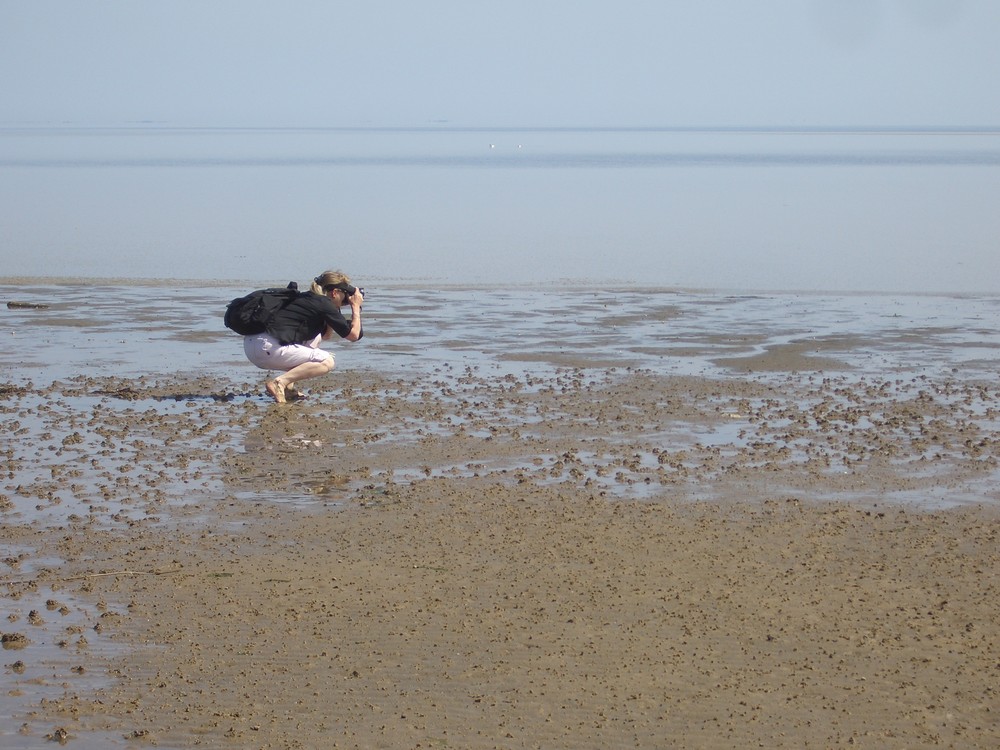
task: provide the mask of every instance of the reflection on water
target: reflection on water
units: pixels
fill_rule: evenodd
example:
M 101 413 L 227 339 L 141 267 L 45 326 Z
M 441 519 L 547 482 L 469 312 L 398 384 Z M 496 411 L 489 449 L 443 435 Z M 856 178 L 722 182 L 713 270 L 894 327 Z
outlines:
M 1000 296 L 854 295 L 789 294 L 737 295 L 628 287 L 619 290 L 553 286 L 496 291 L 470 287 L 426 289 L 370 282 L 365 314 L 365 338 L 358 344 L 330 343 L 340 369 L 373 369 L 383 372 L 433 371 L 440 364 L 485 366 L 499 372 L 549 372 L 558 367 L 623 367 L 669 374 L 738 375 L 745 372 L 850 371 L 857 375 L 995 377 L 1000 356 Z M 43 384 L 76 375 L 132 375 L 175 372 L 216 374 L 222 380 L 260 374 L 244 360 L 241 339 L 221 324 L 225 304 L 251 286 L 48 285 L 7 283 L 0 286 L 0 329 L 12 344 L 0 352 L 0 375 L 9 382 Z M 47 303 L 48 309 L 9 309 L 3 304 L 11 300 Z

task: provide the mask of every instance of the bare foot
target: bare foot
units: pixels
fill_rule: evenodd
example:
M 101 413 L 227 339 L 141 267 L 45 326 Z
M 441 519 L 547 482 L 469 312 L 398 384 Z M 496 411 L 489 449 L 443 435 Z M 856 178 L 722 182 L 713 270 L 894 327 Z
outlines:
M 278 403 L 286 403 L 285 390 L 285 386 L 277 379 L 266 381 L 265 386 L 266 390 L 274 399 Z

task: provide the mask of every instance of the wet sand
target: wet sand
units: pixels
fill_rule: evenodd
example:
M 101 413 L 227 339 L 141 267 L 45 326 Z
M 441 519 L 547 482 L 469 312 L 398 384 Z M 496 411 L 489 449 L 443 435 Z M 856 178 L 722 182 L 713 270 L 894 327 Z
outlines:
M 1000 744 L 1000 650 L 997 462 L 1000 455 L 1000 390 L 995 382 L 854 378 L 842 373 L 781 374 L 781 362 L 743 362 L 750 374 L 729 379 L 567 368 L 552 376 L 513 376 L 443 368 L 430 377 L 340 371 L 314 385 L 306 402 L 279 406 L 265 401 L 258 383 L 171 377 L 70 379 L 35 393 L 7 385 L 0 396 L 5 431 L 20 438 L 2 456 L 4 685 L 22 747 L 65 736 L 72 747 L 120 746 L 278 748 L 936 747 L 991 748 Z

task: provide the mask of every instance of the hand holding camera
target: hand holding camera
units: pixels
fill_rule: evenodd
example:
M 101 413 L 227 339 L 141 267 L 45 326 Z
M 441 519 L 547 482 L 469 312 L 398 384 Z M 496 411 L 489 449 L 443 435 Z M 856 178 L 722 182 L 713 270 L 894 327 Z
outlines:
M 352 309 L 356 307 L 360 308 L 364 298 L 365 293 L 365 289 L 346 284 L 337 284 L 337 288 L 344 292 L 345 298 L 345 302 L 351 305 Z

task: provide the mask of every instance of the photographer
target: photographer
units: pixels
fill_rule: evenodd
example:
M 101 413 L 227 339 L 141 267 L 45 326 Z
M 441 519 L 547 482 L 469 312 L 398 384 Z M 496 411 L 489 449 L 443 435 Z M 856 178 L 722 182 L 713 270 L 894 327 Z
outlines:
M 294 385 L 299 381 L 329 373 L 335 366 L 334 354 L 319 348 L 320 342 L 331 338 L 334 333 L 351 342 L 360 340 L 363 336 L 361 313 L 364 291 L 351 285 L 347 276 L 339 271 L 326 271 L 315 278 L 309 291 L 301 293 L 273 316 L 266 326 L 266 332 L 244 337 L 244 351 L 249 361 L 261 369 L 285 371 L 280 375 L 265 382 L 265 388 L 277 403 L 304 397 Z M 351 316 L 349 320 L 344 317 L 340 308 L 346 305 L 351 307 Z

